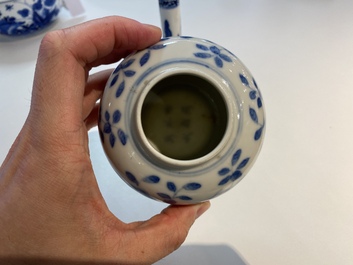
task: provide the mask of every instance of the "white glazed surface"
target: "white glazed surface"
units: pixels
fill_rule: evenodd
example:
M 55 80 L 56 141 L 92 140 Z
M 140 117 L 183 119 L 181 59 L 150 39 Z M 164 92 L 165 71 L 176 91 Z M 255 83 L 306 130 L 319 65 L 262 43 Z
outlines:
M 255 161 L 262 143 L 265 124 L 264 111 L 261 95 L 254 79 L 246 68 L 235 56 L 225 49 L 209 41 L 186 37 L 166 39 L 147 49 L 127 57 L 117 68 L 111 76 L 105 89 L 101 105 L 99 127 L 104 149 L 112 165 L 120 176 L 131 186 L 146 196 L 170 203 L 177 204 L 188 204 L 208 200 L 217 196 L 230 189 L 242 179 Z M 194 160 L 182 161 L 168 158 L 160 154 L 151 147 L 144 138 L 139 120 L 140 109 L 136 111 L 136 105 L 141 107 L 141 95 L 145 95 L 154 84 L 167 76 L 174 75 L 181 73 L 186 73 L 200 76 L 218 87 L 227 105 L 228 113 L 228 128 L 224 138 L 216 148 L 208 155 Z

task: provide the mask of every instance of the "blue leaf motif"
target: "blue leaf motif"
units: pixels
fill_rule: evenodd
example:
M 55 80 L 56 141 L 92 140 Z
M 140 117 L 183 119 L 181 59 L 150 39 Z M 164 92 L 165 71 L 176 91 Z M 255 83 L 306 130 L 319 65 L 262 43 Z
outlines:
M 124 73 L 126 77 L 130 77 L 134 76 L 136 72 L 131 70 L 126 70 L 128 71 L 124 71 Z
M 241 81 L 244 85 L 249 86 L 249 83 L 247 79 L 243 74 L 239 74 L 239 76 L 241 80 Z
M 238 165 L 237 170 L 239 170 L 245 167 L 249 161 L 250 159 L 251 158 L 247 158 L 245 159 Z
M 131 59 L 126 62 L 124 62 L 121 64 L 121 68 L 124 69 L 128 68 L 129 67 L 134 63 L 135 59 Z
M 208 53 L 194 53 L 195 56 L 199 58 L 205 59 L 213 57 L 212 56 L 212 55 Z
M 241 155 L 242 151 L 240 148 L 239 151 L 238 149 L 234 155 L 233 154 L 232 161 L 232 166 L 234 166 L 238 161 Z
M 112 148 L 114 147 L 116 138 L 112 132 L 109 136 L 109 141 Z
M 122 144 L 122 145 L 126 145 L 127 141 L 127 137 L 123 130 L 119 129 L 118 131 L 118 135 L 119 139 Z
M 151 46 L 150 49 L 155 50 L 157 50 L 165 48 L 167 46 L 164 44 L 158 44 Z
M 160 178 L 158 176 L 153 175 L 146 177 L 142 180 L 147 183 L 156 184 L 160 182 Z
M 219 55 L 220 53 L 220 49 L 215 46 L 211 46 L 210 49 L 213 53 Z
M 106 111 L 105 114 L 105 120 L 108 121 L 110 120 L 110 115 L 108 111 Z
M 197 183 L 189 183 L 185 185 L 182 187 L 186 190 L 197 190 L 201 188 L 202 186 L 201 184 Z
M 157 195 L 163 199 L 167 199 L 168 200 L 172 199 L 171 196 L 170 196 L 167 194 L 161 193 L 157 193 Z
M 165 20 L 164 23 L 164 33 L 165 37 L 171 37 L 173 34 L 170 28 L 170 24 L 168 20 Z
M 216 64 L 219 68 L 222 68 L 223 66 L 223 62 L 217 55 L 214 59 Z
M 257 102 L 258 108 L 262 108 L 263 104 L 262 105 L 262 101 L 260 97 L 257 99 Z
M 113 123 L 115 123 L 115 124 L 119 122 L 121 118 L 121 112 L 118 110 L 116 110 L 113 114 Z
M 56 1 L 54 0 L 45 0 L 45 5 L 48 6 L 53 6 L 54 5 Z
M 226 184 L 230 181 L 231 177 L 232 176 L 227 176 L 227 177 L 221 180 L 218 184 L 218 186 L 222 186 Z
M 126 170 L 126 175 L 129 181 L 133 183 L 137 186 L 139 185 L 139 183 L 136 178 L 131 172 L 127 171 Z
M 108 122 L 104 124 L 104 130 L 103 128 L 104 133 L 109 134 L 111 133 L 111 126 L 109 122 Z
M 240 177 L 242 176 L 242 172 L 237 170 L 238 171 L 236 171 L 231 175 L 230 180 L 234 182 L 236 180 Z
M 227 175 L 230 171 L 230 169 L 228 168 L 225 168 L 221 169 L 218 173 L 218 175 L 222 176 Z
M 262 135 L 263 129 L 263 127 L 262 127 L 256 131 L 254 136 L 254 140 L 256 141 L 260 139 Z
M 27 8 L 23 9 L 16 12 L 21 15 L 23 18 L 28 17 L 29 13 L 29 9 L 25 9 Z
M 257 96 L 256 93 L 256 91 L 250 91 L 249 95 L 250 99 L 255 100 Z
M 140 64 L 141 68 L 143 66 L 149 61 L 150 57 L 150 53 L 149 51 L 143 55 L 140 60 Z
M 228 62 L 232 62 L 232 59 L 228 56 L 223 54 L 219 54 L 219 57 Z
M 125 81 L 122 81 L 122 82 L 119 86 L 116 92 L 116 95 L 114 95 L 118 98 L 120 97 L 123 92 L 125 88 Z
M 36 24 L 41 25 L 43 25 L 45 22 L 43 18 L 41 17 L 39 13 L 35 12 L 33 14 L 33 20 Z
M 42 9 L 42 1 L 40 1 L 36 2 L 34 5 L 33 3 L 33 8 L 34 10 L 38 10 Z
M 168 190 L 173 191 L 171 192 L 176 192 L 177 190 L 177 189 L 176 185 L 172 182 L 168 182 L 167 185 Z
M 110 87 L 113 87 L 116 83 L 119 77 L 119 75 L 118 75 L 114 76 L 114 77 L 111 82 L 110 85 Z
M 254 122 L 258 123 L 258 117 L 256 111 L 252 108 L 250 106 L 249 111 L 249 113 L 251 118 Z
M 201 44 L 196 44 L 196 46 L 199 50 L 200 49 L 204 51 L 208 51 L 210 49 L 206 46 Z
M 121 64 L 119 64 L 114 71 L 113 74 L 115 74 L 119 72 L 121 68 Z
M 177 196 L 179 197 L 175 197 L 181 200 L 188 201 L 192 200 L 192 198 L 188 196 Z

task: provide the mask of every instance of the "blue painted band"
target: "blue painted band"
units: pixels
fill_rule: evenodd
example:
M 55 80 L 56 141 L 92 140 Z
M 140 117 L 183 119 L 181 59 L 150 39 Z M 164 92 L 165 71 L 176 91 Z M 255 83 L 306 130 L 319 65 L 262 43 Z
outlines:
M 177 8 L 179 5 L 179 0 L 159 0 L 159 7 L 165 9 L 170 9 Z

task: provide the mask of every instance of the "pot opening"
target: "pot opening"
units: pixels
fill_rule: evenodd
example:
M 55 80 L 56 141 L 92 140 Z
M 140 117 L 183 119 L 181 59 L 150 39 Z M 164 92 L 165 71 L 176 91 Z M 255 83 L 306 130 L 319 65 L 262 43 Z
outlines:
M 174 74 L 166 77 L 155 84 L 148 92 L 143 102 L 141 113 L 141 121 L 144 134 L 152 147 L 157 151 L 167 157 L 178 160 L 192 160 L 200 158 L 208 154 L 216 148 L 222 140 L 225 134 L 227 128 L 228 114 L 226 102 L 219 90 L 211 83 L 203 78 L 190 74 Z

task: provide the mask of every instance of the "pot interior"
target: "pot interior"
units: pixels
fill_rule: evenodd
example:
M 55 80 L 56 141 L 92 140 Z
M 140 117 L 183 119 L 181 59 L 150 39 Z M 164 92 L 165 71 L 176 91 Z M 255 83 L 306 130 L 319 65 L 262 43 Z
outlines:
M 152 87 L 144 100 L 141 113 L 141 120 L 143 131 L 150 144 L 160 153 L 170 158 L 180 160 L 191 160 L 200 158 L 208 154 L 216 148 L 223 138 L 227 129 L 228 113 L 225 101 L 218 88 L 208 81 L 201 77 L 190 74 L 176 74 L 167 77 L 161 80 Z

